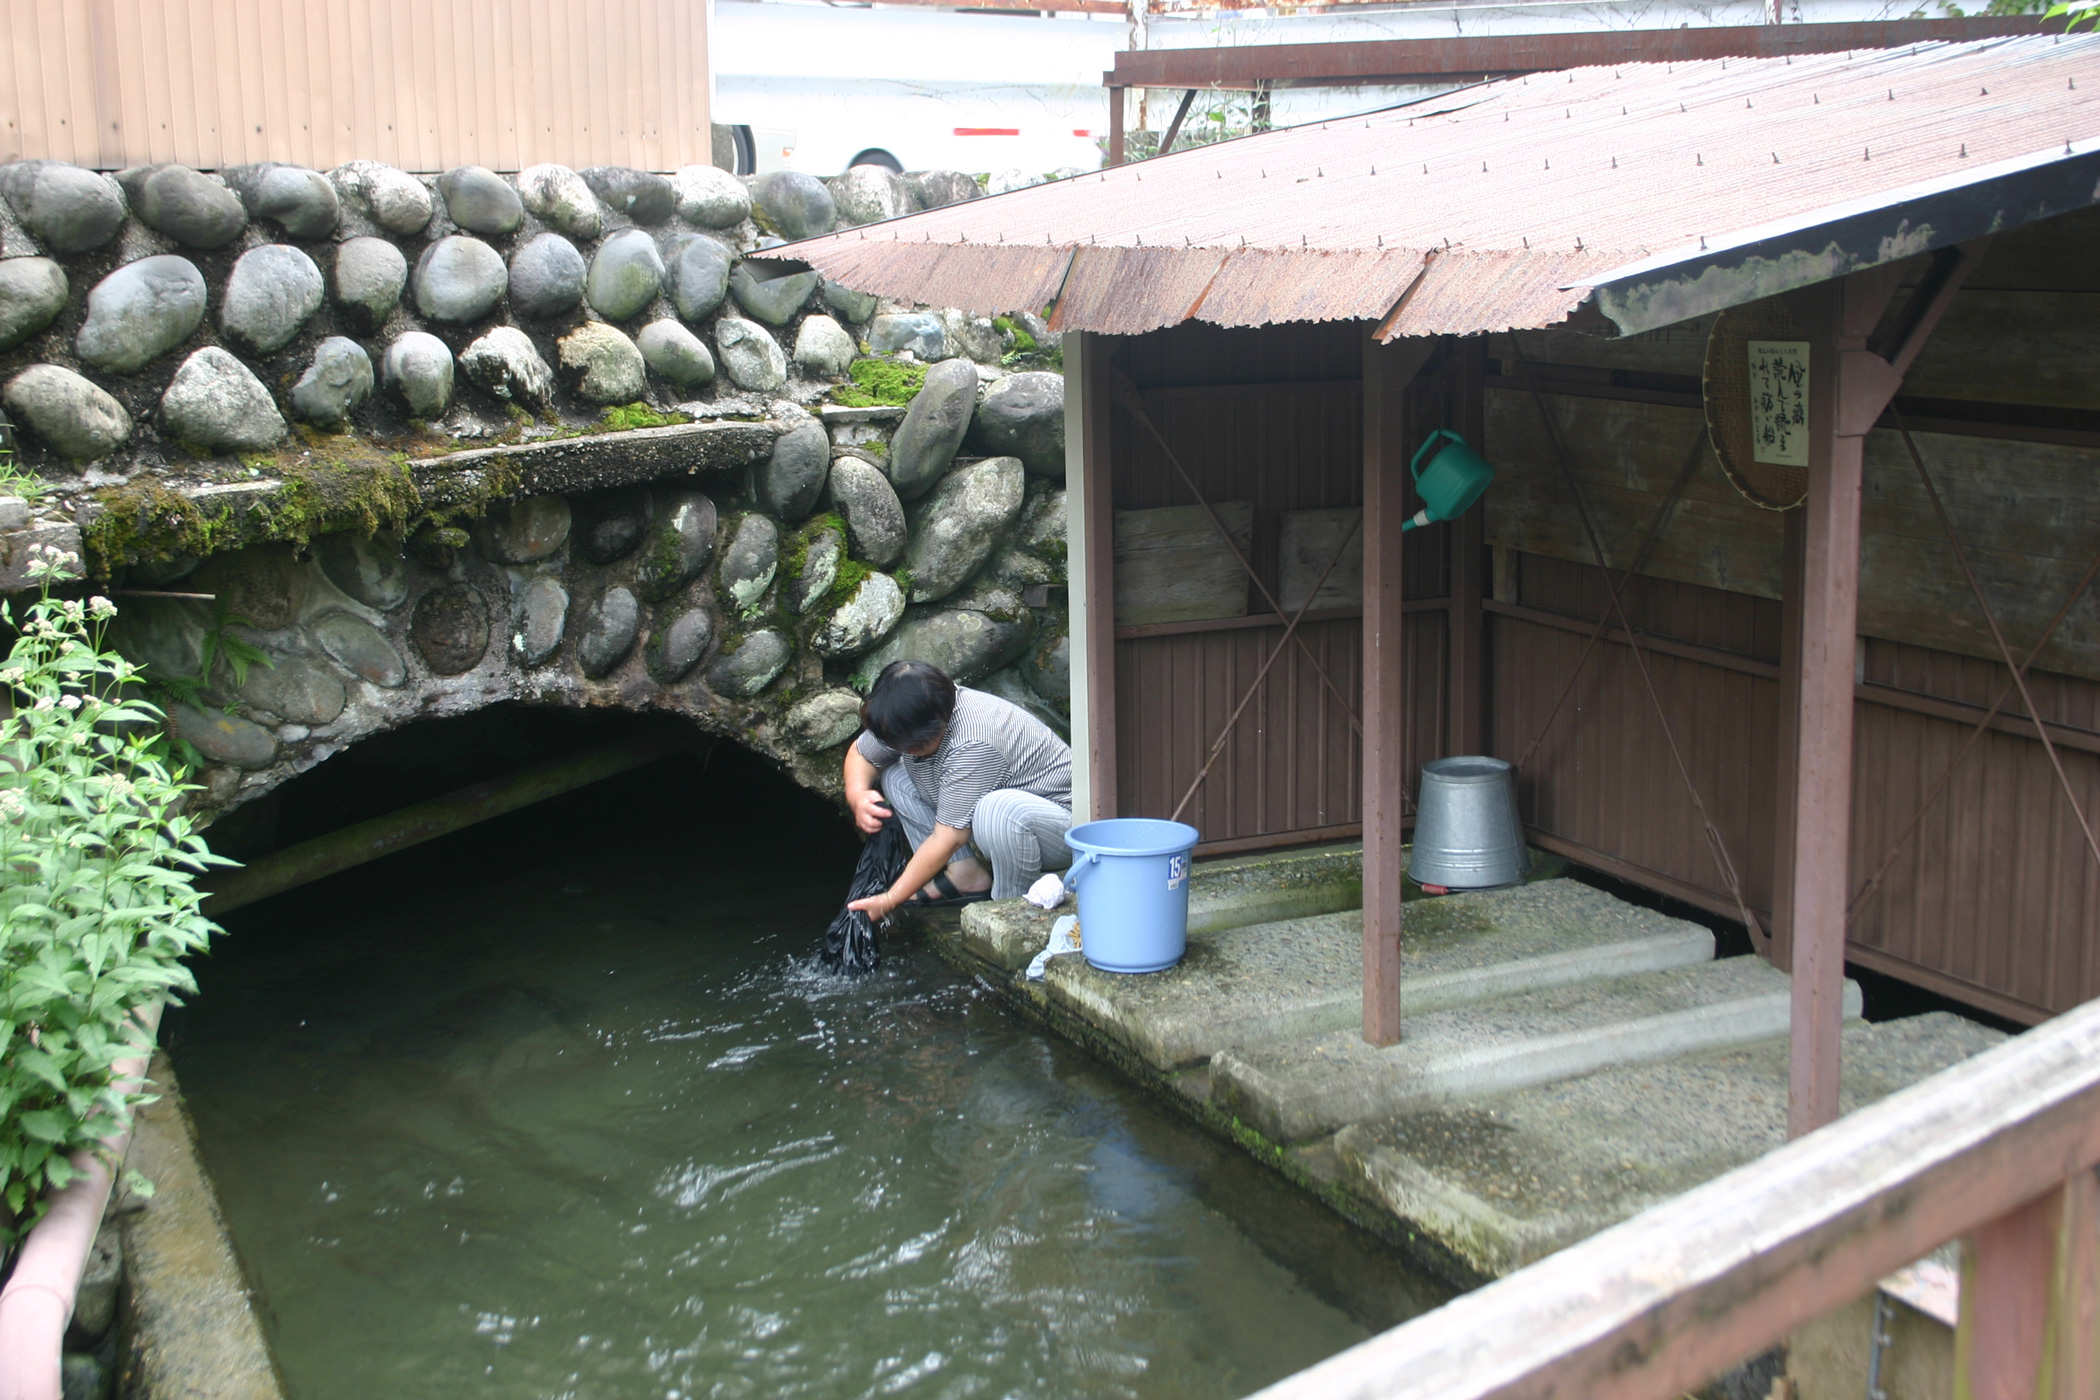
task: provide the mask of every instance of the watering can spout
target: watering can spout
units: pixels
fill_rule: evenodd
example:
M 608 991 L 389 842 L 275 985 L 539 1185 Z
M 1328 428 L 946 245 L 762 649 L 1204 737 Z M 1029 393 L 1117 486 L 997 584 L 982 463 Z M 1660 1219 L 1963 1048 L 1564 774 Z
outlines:
M 1451 429 L 1438 429 L 1425 440 L 1412 459 L 1410 469 L 1425 506 L 1402 525 L 1403 532 L 1423 525 L 1457 518 L 1477 502 L 1494 479 L 1494 468 Z

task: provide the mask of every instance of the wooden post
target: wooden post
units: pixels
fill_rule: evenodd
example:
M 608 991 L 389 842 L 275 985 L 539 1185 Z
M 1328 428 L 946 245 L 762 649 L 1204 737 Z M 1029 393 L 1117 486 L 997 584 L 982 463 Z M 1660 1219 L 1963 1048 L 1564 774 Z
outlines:
M 1072 638 L 1084 678 L 1075 675 L 1073 685 L 1085 687 L 1087 730 L 1084 740 L 1076 731 L 1073 738 L 1085 748 L 1075 756 L 1087 771 L 1088 808 L 1085 820 L 1118 816 L 1113 509 L 1110 417 L 1113 405 L 1113 339 L 1087 332 L 1076 378 L 1080 397 L 1080 476 L 1083 497 L 1075 510 L 1083 543 L 1071 562 L 1075 570 L 1068 581 L 1081 595 L 1085 621 L 1085 636 Z
M 2076 1173 L 2059 1189 L 2044 1194 L 1974 1232 L 1964 1244 L 1960 1318 L 1956 1335 L 1955 1400 L 2087 1400 L 2100 1392 L 2100 1181 L 2090 1169 Z
M 1855 663 L 1864 438 L 1900 382 L 1888 363 L 1863 348 L 1895 287 L 1895 269 L 1884 267 L 1806 289 L 1794 295 L 1796 318 L 1811 329 L 1808 494 L 1804 524 L 1791 899 L 1789 913 L 1792 976 L 1789 1135 L 1796 1138 L 1838 1117 L 1846 911 L 1849 901 Z
M 1126 88 L 1111 85 L 1107 88 L 1109 113 L 1108 144 L 1105 164 L 1109 166 L 1118 166 L 1125 163 Z
M 1484 527 L 1484 509 L 1477 507 L 1451 523 L 1449 592 L 1448 697 L 1448 751 L 1455 754 L 1485 753 L 1485 676 L 1483 590 L 1487 551 Z M 1487 338 L 1478 335 L 1461 342 L 1452 363 L 1455 429 L 1478 451 L 1485 452 L 1485 407 L 1484 384 L 1487 355 Z
M 1805 510 L 1787 511 L 1783 518 L 1782 603 L 1777 751 L 1781 758 L 1776 791 L 1771 963 L 1779 971 L 1792 971 L 1791 933 L 1795 815 L 1795 774 L 1793 762 L 1798 738 L 1804 550 L 1805 546 Z
M 1363 1038 L 1376 1046 L 1400 1041 L 1402 898 L 1405 859 L 1402 796 L 1407 776 L 1402 749 L 1406 724 L 1403 618 L 1402 527 L 1408 514 L 1403 429 L 1405 387 L 1420 359 L 1366 334 L 1362 376 L 1363 428 L 1363 873 Z

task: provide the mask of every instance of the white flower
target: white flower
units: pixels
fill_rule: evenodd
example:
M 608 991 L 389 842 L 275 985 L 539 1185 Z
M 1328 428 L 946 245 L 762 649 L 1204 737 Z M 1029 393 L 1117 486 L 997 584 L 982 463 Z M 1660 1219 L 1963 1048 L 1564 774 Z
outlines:
M 0 816 L 11 818 L 20 816 L 25 810 L 25 799 L 20 789 L 9 787 L 0 790 Z
M 72 694 L 66 694 L 58 700 L 59 707 L 69 711 L 75 711 L 79 709 L 82 702 L 79 696 Z
M 46 711 L 51 710 L 54 706 L 54 700 L 50 697 L 46 696 L 39 699 L 33 707 L 36 711 Z
M 107 619 L 114 616 L 117 611 L 116 605 L 106 597 L 98 595 L 91 598 L 88 603 L 88 609 L 93 616 L 99 619 Z
M 63 612 L 67 619 L 72 622 L 79 622 L 83 620 L 85 613 L 84 605 L 78 599 L 65 599 L 61 604 Z
M 25 677 L 26 673 L 24 668 L 19 666 L 12 666 L 0 671 L 0 681 L 10 685 L 19 684 Z

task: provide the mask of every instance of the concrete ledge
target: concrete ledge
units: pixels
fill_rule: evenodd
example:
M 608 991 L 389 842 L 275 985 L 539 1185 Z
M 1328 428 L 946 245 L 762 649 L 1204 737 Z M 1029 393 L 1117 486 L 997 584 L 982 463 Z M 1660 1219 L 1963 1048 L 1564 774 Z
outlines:
M 524 494 L 556 494 L 647 481 L 670 475 L 689 475 L 738 469 L 764 458 L 776 440 L 778 426 L 770 422 L 695 422 L 465 450 L 441 456 L 410 460 L 410 469 L 419 487 L 435 501 L 442 502 L 450 479 L 493 471 L 516 472 Z
M 1502 1276 L 1783 1145 L 1786 1135 L 1788 1046 L 1778 1039 L 1748 1047 L 1623 1068 L 1525 1090 L 1477 1105 L 1440 1107 L 1342 1129 L 1332 1140 L 1337 1155 L 1358 1186 L 1397 1215 L 1415 1222 L 1483 1276 Z M 1887 1023 L 1850 1025 L 1844 1033 L 1842 1107 L 1847 1113 L 1999 1043 L 2002 1034 L 1946 1012 Z
M 149 1076 L 162 1098 L 139 1111 L 127 1163 L 155 1185 L 151 1199 L 127 1198 L 122 1204 L 130 1320 L 128 1343 L 120 1356 L 119 1395 L 147 1400 L 176 1400 L 181 1397 L 216 1400 L 282 1400 L 283 1392 L 212 1188 L 199 1159 L 194 1130 L 165 1053 L 156 1054 Z
M 1197 862 L 1191 873 L 1189 932 L 1193 935 L 1362 907 L 1362 843 L 1348 842 L 1284 852 Z
M 1278 1141 L 1300 1141 L 1356 1123 L 1585 1074 L 1608 1067 L 1657 1060 L 1787 1035 L 1789 979 L 1753 957 L 1650 973 L 1605 983 L 1569 985 L 1415 1017 L 1403 1044 L 1380 1049 L 1349 1030 L 1220 1053 L 1211 1062 L 1211 1089 L 1215 1102 Z M 1859 988 L 1847 983 L 1846 1015 L 1860 1015 Z
M 1361 1025 L 1361 915 L 1351 910 L 1192 935 L 1183 963 L 1163 973 L 1132 977 L 1100 972 L 1077 958 L 1053 959 L 1045 979 L 1048 996 L 1128 1046 L 1160 1071 L 1194 1064 L 1228 1049 Z M 1551 879 L 1518 887 L 1410 902 L 1403 951 L 1403 1004 L 1411 1016 L 1529 991 L 1704 962 L 1712 957 L 1712 934 L 1701 927 L 1626 904 L 1579 882 Z M 1026 955 L 1047 936 L 1047 920 Z

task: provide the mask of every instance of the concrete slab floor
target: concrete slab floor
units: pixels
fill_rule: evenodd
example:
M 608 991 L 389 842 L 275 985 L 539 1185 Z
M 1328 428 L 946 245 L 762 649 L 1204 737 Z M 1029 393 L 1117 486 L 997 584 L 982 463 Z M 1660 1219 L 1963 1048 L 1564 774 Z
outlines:
M 1136 978 L 1098 971 L 1077 956 L 1052 959 L 1045 977 L 1047 995 L 1121 1041 L 1161 1071 L 1179 1068 L 1231 1048 L 1326 1031 L 1352 1031 L 1361 1024 L 1361 913 L 1351 910 L 1191 935 L 1184 961 L 1166 972 Z M 1710 961 L 1714 942 L 1708 929 L 1635 907 L 1573 880 L 1548 879 L 1514 888 L 1424 900 L 1410 904 L 1403 954 L 1403 1003 L 1411 1015 L 1555 986 Z
M 1437 1108 L 1345 1128 L 1334 1136 L 1336 1154 L 1357 1185 L 1399 1216 L 1415 1221 L 1485 1277 L 1506 1274 L 1785 1144 L 1789 1048 L 1781 1039 L 1733 1050 L 1609 1070 L 1469 1104 Z M 1899 1021 L 1849 1026 L 1844 1034 L 1842 1107 L 1847 1113 L 1999 1043 L 2004 1034 L 1943 1011 Z
M 1461 1287 L 1499 1275 L 1781 1144 L 1786 1096 L 1786 979 L 1753 957 L 1712 963 L 1707 930 L 1637 908 L 1578 882 L 1548 878 L 1524 887 L 1410 903 L 1405 988 L 1414 1079 L 1355 1035 L 1361 925 L 1354 911 L 1260 918 L 1191 933 L 1189 959 L 1172 972 L 1128 978 L 1090 971 L 1079 958 L 1053 960 L 1050 980 L 1030 984 L 1019 973 L 1045 940 L 1053 916 L 1016 904 L 983 904 L 914 920 L 916 933 L 1018 1010 L 1111 1063 L 1356 1222 L 1403 1246 L 1428 1271 Z M 1927 1076 L 1996 1042 L 1998 1033 L 1946 1014 L 1847 1030 L 1847 1109 Z M 1235 892 L 1259 898 L 1264 856 L 1232 862 Z M 1441 1026 L 1444 1080 L 1421 1074 Z M 1474 979 L 1494 996 L 1461 1004 L 1466 988 L 1434 979 Z M 1535 979 L 1520 996 L 1501 995 L 1514 968 Z M 1614 959 L 1665 957 L 1660 970 L 1638 972 Z M 1259 1096 L 1247 1086 L 1265 1074 L 1276 1081 Z M 1322 859 L 1360 863 L 1355 848 Z M 1848 1015 L 1858 1016 L 1857 988 L 1848 986 Z M 1205 918 L 1234 917 L 1223 900 Z
M 1787 1035 L 1790 981 L 1759 959 L 1745 957 L 1602 981 L 1565 985 L 1407 1018 L 1404 1041 L 1391 1047 L 1371 1047 L 1354 1031 L 1330 1032 L 1222 1052 L 1210 1061 L 1214 1102 L 1274 1138 L 1294 1142 L 1356 1122 L 1588 1074 L 1613 1065 L 1663 1059 Z M 1846 1015 L 1860 1015 L 1859 988 L 1847 983 Z

